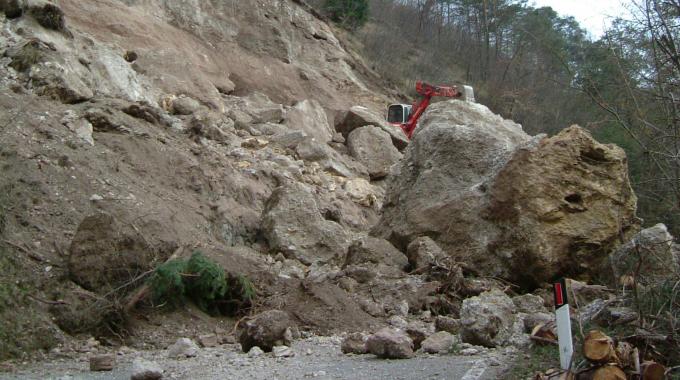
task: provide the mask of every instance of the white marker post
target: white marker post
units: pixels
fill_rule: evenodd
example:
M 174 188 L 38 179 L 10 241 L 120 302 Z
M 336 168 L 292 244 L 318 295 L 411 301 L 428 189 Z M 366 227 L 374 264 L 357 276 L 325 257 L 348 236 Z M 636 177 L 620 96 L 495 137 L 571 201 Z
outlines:
M 567 289 L 565 279 L 562 279 L 554 283 L 555 313 L 556 314 L 557 330 L 559 344 L 561 368 L 569 371 L 573 353 L 573 347 L 571 323 L 569 305 L 567 299 Z

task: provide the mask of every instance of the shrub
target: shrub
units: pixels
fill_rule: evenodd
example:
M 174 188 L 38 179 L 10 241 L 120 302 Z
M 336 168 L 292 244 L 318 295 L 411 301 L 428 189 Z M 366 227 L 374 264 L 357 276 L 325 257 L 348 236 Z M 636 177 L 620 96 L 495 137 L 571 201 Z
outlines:
M 337 22 L 348 28 L 356 28 L 364 24 L 368 20 L 369 7 L 368 0 L 326 0 L 324 7 L 325 11 L 333 21 Z
M 234 315 L 249 307 L 255 295 L 255 288 L 251 281 L 243 275 L 229 275 L 219 265 L 205 257 L 202 253 L 197 251 L 188 260 L 176 259 L 159 266 L 149 280 L 155 302 L 167 303 L 173 306 L 178 306 L 187 301 L 192 301 L 200 308 L 208 313 Z

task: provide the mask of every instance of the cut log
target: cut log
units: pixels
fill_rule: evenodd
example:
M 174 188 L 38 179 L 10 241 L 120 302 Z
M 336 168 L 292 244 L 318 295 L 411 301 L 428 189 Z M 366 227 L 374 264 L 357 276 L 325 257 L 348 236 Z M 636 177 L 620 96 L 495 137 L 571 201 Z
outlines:
M 662 365 L 658 363 L 651 361 L 647 361 L 641 364 L 641 370 L 642 380 L 661 380 L 665 378 L 665 372 L 666 368 Z
M 627 380 L 627 377 L 624 371 L 620 368 L 616 366 L 612 365 L 608 365 L 600 367 L 596 370 L 593 376 L 593 380 Z
M 589 361 L 600 363 L 609 363 L 616 362 L 616 354 L 613 340 L 602 332 L 597 330 L 593 330 L 586 335 L 583 346 L 583 354 Z

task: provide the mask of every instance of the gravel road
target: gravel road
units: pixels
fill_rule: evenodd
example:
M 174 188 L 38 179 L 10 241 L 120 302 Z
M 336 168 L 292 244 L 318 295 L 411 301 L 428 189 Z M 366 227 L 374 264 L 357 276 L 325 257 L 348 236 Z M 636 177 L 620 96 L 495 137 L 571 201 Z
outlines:
M 296 356 L 284 358 L 275 358 L 269 353 L 255 358 L 241 352 L 238 345 L 226 345 L 215 348 L 201 349 L 197 357 L 178 360 L 167 358 L 167 351 L 131 351 L 118 353 L 116 367 L 112 372 L 100 373 L 89 372 L 87 355 L 74 359 L 64 359 L 50 360 L 19 368 L 13 374 L 0 374 L 0 379 L 24 380 L 29 379 L 81 379 L 126 380 L 130 378 L 132 361 L 138 357 L 157 362 L 164 370 L 164 379 L 366 379 L 443 379 L 484 380 L 499 379 L 516 354 L 513 348 L 490 350 L 475 348 L 462 351 L 473 355 L 431 355 L 419 353 L 415 358 L 407 360 L 382 360 L 370 355 L 345 355 L 340 352 L 340 337 L 314 337 L 298 341 L 291 347 Z

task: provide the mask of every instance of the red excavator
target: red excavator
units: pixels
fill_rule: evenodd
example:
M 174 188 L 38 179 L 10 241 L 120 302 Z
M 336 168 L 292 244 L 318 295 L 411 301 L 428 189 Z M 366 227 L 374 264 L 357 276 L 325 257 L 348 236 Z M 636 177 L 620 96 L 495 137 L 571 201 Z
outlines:
M 472 87 L 468 86 L 464 86 L 464 93 L 460 92 L 456 86 L 435 86 L 419 81 L 416 84 L 416 91 L 423 97 L 412 105 L 402 104 L 393 104 L 388 107 L 387 120 L 390 124 L 400 127 L 405 133 L 410 140 L 416 128 L 419 119 L 430 104 L 432 97 L 438 96 L 443 97 L 460 98 L 464 96 L 466 100 L 474 102 L 474 93 Z

